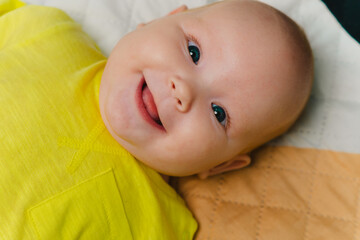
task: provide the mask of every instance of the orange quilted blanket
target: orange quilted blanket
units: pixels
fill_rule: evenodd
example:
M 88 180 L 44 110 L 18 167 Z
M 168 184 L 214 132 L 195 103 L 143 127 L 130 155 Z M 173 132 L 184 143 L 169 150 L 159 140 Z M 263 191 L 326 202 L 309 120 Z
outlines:
M 253 164 L 247 168 L 207 179 L 202 181 L 196 177 L 190 177 L 179 179 L 177 183 L 179 191 L 186 201 L 199 223 L 199 229 L 196 236 L 197 240 L 234 239 L 247 239 L 288 240 L 305 239 L 309 240 L 322 239 L 347 240 L 360 238 L 360 154 L 352 154 L 323 150 L 288 147 L 264 147 L 253 153 Z

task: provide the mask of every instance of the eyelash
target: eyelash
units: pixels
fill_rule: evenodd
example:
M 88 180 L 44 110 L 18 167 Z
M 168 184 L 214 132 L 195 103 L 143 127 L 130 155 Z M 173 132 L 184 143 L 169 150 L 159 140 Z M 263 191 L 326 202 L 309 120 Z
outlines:
M 231 123 L 231 119 L 230 116 L 225 108 L 223 109 L 225 110 L 227 117 L 227 123 L 225 127 L 225 131 L 226 130 L 230 127 Z
M 201 45 L 200 45 L 198 40 L 194 35 L 190 34 L 188 34 L 188 40 L 193 41 L 199 48 L 200 52 L 202 52 L 201 49 Z
M 193 42 L 199 50 L 201 58 L 200 56 L 201 59 L 202 57 L 202 52 L 200 44 L 198 40 L 195 36 L 191 34 L 187 34 L 187 41 L 186 45 L 188 45 L 189 42 Z M 194 64 L 198 65 L 198 63 L 196 63 Z M 188 50 L 188 47 L 187 48 Z

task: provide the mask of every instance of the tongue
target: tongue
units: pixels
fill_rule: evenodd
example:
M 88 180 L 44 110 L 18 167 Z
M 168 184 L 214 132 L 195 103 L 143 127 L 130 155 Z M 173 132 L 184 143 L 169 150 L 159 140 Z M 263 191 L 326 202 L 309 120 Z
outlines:
M 157 122 L 159 122 L 159 117 L 157 109 L 152 95 L 148 87 L 145 84 L 142 94 L 142 96 L 145 107 L 150 116 Z

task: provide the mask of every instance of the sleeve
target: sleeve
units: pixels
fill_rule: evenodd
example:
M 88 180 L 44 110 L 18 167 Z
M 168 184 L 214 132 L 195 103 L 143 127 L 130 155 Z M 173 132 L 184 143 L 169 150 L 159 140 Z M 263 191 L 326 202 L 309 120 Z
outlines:
M 0 0 L 0 52 L 3 52 L 17 46 L 21 47 L 26 46 L 37 39 L 45 37 L 54 33 L 55 32 L 64 30 L 64 29 L 73 27 L 76 28 L 77 26 L 69 16 L 59 9 L 45 6 L 27 5 L 24 4 L 18 0 Z
M 0 16 L 4 15 L 4 14 L 17 8 L 21 7 L 25 5 L 26 4 L 19 0 L 0 0 Z

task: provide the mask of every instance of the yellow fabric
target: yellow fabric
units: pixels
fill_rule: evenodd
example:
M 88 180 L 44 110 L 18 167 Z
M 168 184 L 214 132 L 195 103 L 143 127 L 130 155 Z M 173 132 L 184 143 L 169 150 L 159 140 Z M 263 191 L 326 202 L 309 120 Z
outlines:
M 24 3 L 18 0 L 0 0 L 0 16 L 6 13 L 7 12 L 11 11 L 17 8 L 21 7 L 25 5 Z
M 175 191 L 163 181 L 159 174 L 138 162 L 115 141 L 106 130 L 99 115 L 98 98 L 99 84 L 106 60 L 94 43 L 64 12 L 53 8 L 36 6 L 25 6 L 0 16 L 0 166 L 0 239 L 157 239 L 191 239 L 197 226 L 191 214 Z M 2 4 L 0 10 L 7 11 L 7 5 Z M 15 6 L 18 2 L 12 1 L 10 5 Z
M 351 240 L 360 239 L 360 155 L 326 150 L 297 148 L 293 147 L 269 147 L 261 148 L 252 154 L 253 164 L 246 168 L 204 180 L 200 180 L 194 177 L 182 178 L 178 184 L 179 189 L 199 223 L 199 230 L 195 239 L 200 240 L 205 240 L 225 239 L 229 240 L 248 239 L 283 240 L 320 240 L 324 239 L 339 240 Z

